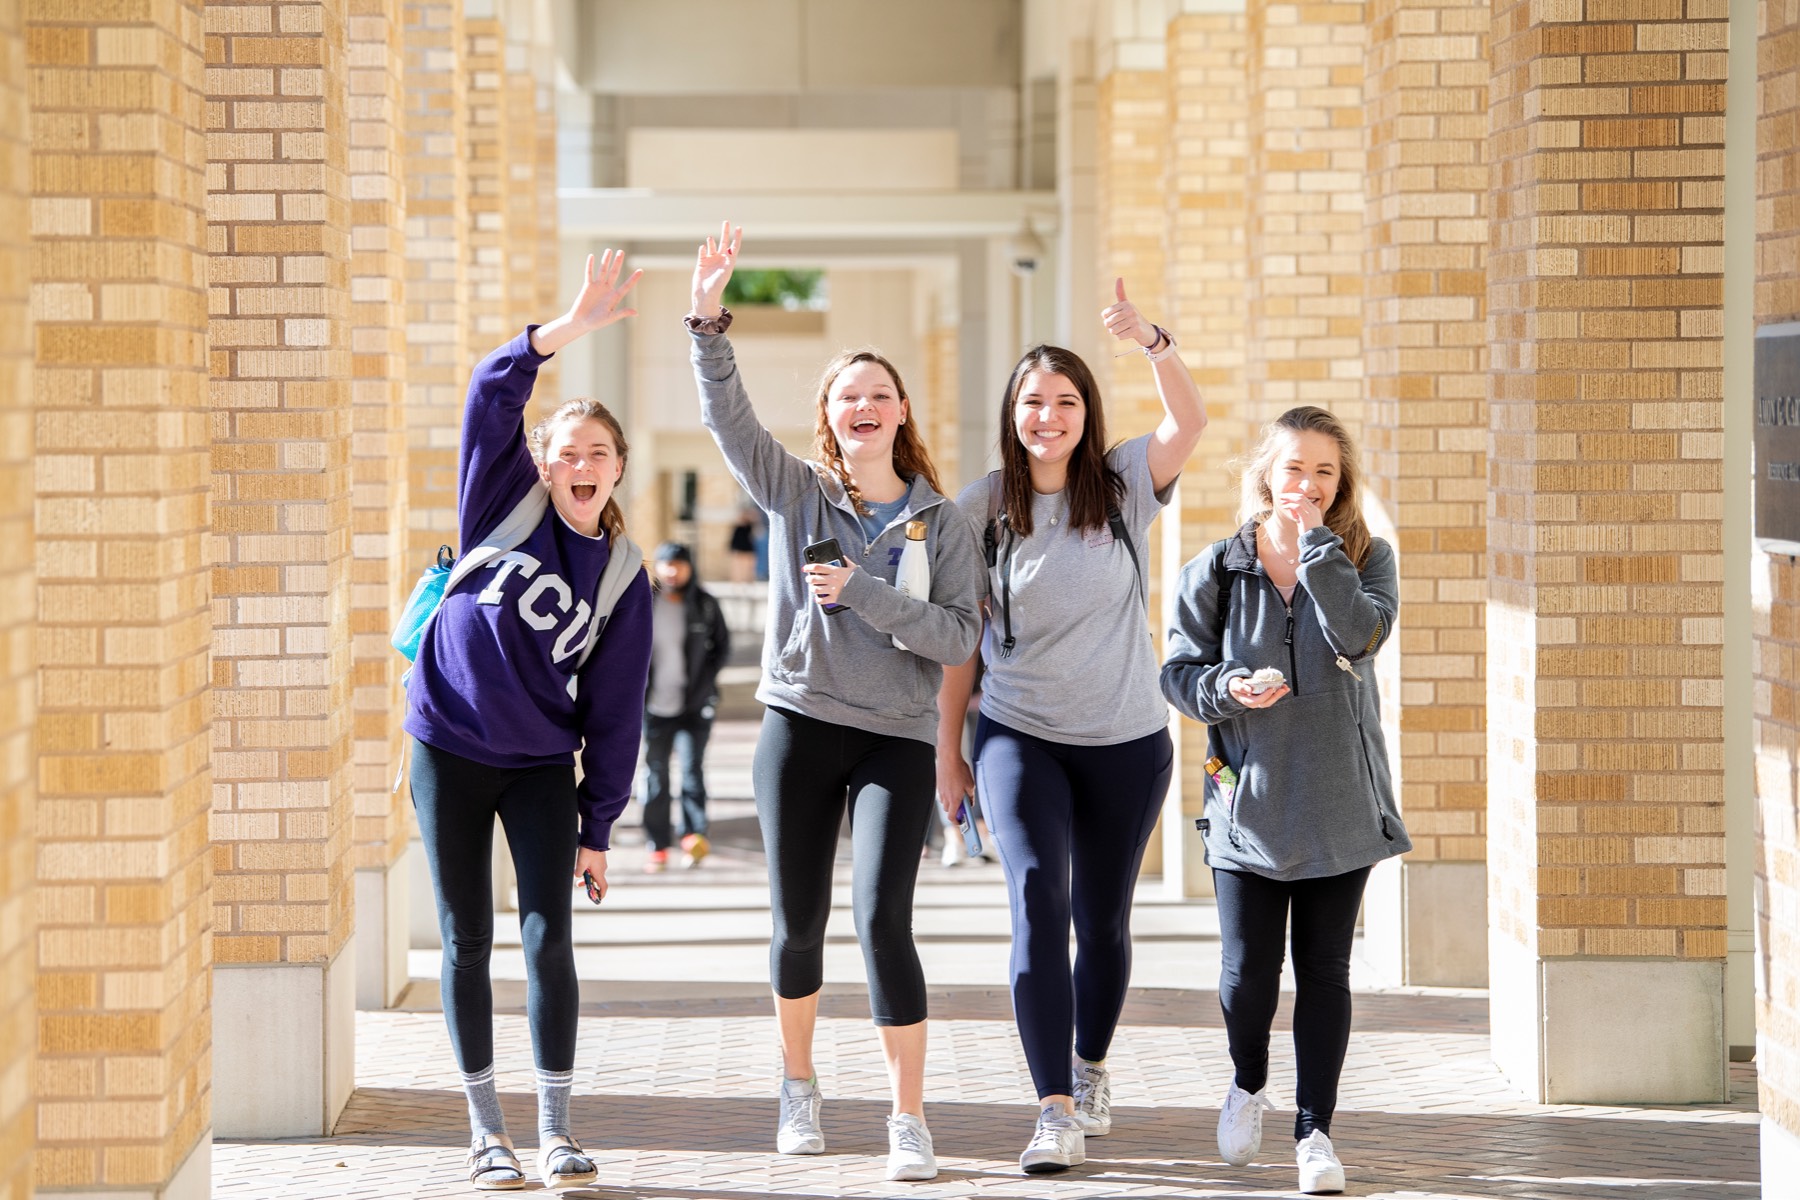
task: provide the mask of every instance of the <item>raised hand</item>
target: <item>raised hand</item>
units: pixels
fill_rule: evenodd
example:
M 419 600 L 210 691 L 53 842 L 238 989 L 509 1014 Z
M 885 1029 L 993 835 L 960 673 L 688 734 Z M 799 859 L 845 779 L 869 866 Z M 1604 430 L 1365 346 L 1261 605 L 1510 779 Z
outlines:
M 1146 348 L 1161 340 L 1153 325 L 1145 320 L 1134 304 L 1127 298 L 1123 278 L 1115 278 L 1116 302 L 1102 311 L 1101 318 L 1109 333 L 1121 340 L 1131 340 Z
M 721 309 L 724 291 L 734 271 L 742 234 L 741 226 L 734 231 L 729 221 L 724 221 L 718 238 L 708 237 L 699 249 L 693 279 L 693 312 L 700 317 L 716 317 Z
M 531 335 L 532 344 L 540 354 L 551 354 L 583 336 L 625 318 L 637 315 L 635 309 L 621 309 L 619 305 L 641 277 L 642 270 L 635 271 L 620 284 L 619 279 L 623 271 L 624 252 L 608 249 L 603 252 L 597 266 L 593 254 L 587 256 L 582 287 L 569 310 L 559 317 L 536 328 Z
M 572 324 L 584 332 L 591 332 L 624 318 L 636 315 L 636 309 L 620 309 L 619 305 L 642 276 L 642 270 L 636 270 L 621 284 L 619 278 L 623 271 L 624 251 L 604 250 L 597 268 L 594 255 L 587 255 L 584 283 L 569 311 Z

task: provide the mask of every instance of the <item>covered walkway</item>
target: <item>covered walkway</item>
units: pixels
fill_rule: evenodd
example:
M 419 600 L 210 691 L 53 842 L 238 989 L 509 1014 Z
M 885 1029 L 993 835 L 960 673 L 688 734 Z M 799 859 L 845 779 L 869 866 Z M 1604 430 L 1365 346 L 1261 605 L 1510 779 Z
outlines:
M 697 872 L 644 877 L 636 830 L 622 830 L 604 912 L 578 905 L 577 941 L 584 988 L 575 1102 L 576 1126 L 601 1163 L 601 1186 L 575 1195 L 673 1200 L 734 1200 L 756 1196 L 1091 1197 L 1191 1198 L 1291 1195 L 1294 1177 L 1282 1134 L 1291 1109 L 1273 1115 L 1261 1161 L 1241 1171 L 1222 1166 L 1213 1147 L 1214 1107 L 1230 1070 L 1216 996 L 1217 943 L 1210 904 L 1161 902 L 1147 886 L 1136 914 L 1137 980 L 1112 1057 L 1117 1122 L 1113 1136 L 1089 1142 L 1089 1164 L 1058 1178 L 1020 1176 L 1015 1163 L 1032 1121 L 1005 985 L 1006 911 L 998 866 L 924 867 L 916 922 L 934 999 L 926 1104 L 943 1171 L 932 1185 L 884 1183 L 886 1080 L 867 1012 L 845 888 L 833 921 L 818 1039 L 829 1153 L 813 1159 L 772 1154 L 776 1061 L 766 985 L 767 897 L 747 778 L 755 724 L 733 720 L 717 728 L 712 779 L 719 852 Z M 1750 1065 L 1734 1063 L 1730 1104 L 1666 1109 L 1524 1104 L 1490 1059 L 1486 992 L 1374 988 L 1359 962 L 1357 1014 L 1335 1133 L 1348 1168 L 1351 1195 L 1372 1197 L 1711 1200 L 1758 1195 L 1756 1080 Z M 466 1127 L 465 1108 L 435 992 L 436 952 L 413 951 L 410 986 L 397 1009 L 357 1013 L 357 1089 L 330 1138 L 214 1141 L 215 1197 L 443 1197 L 473 1195 L 458 1173 Z M 510 1127 L 529 1146 L 536 1113 L 517 944 L 497 949 L 497 1066 Z M 1276 1058 L 1273 1093 L 1292 1098 L 1292 1057 Z

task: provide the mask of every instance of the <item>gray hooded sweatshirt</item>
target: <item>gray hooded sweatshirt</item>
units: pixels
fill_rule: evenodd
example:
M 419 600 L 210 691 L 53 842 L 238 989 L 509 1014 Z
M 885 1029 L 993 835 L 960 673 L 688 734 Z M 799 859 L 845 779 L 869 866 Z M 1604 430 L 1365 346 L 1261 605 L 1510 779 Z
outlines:
M 1304 532 L 1291 612 L 1257 560 L 1254 522 L 1187 562 L 1180 575 L 1177 608 L 1159 684 L 1166 699 L 1185 715 L 1209 723 L 1209 750 L 1236 771 L 1238 781 L 1229 803 L 1212 777 L 1206 780 L 1204 838 L 1209 865 L 1284 881 L 1340 875 L 1412 849 L 1396 808 L 1382 731 L 1373 659 L 1393 631 L 1399 602 L 1394 554 L 1386 542 L 1376 538 L 1361 573 L 1346 557 L 1339 536 L 1323 527 Z M 1271 666 L 1283 672 L 1293 692 L 1266 709 L 1249 710 L 1228 693 L 1228 681 Z M 1231 587 L 1224 622 L 1220 620 L 1220 588 Z
M 902 512 L 870 542 L 841 483 L 833 474 L 789 453 L 758 421 L 741 380 L 727 336 L 695 334 L 692 355 L 704 423 L 715 438 L 733 475 L 768 516 L 770 587 L 768 625 L 757 699 L 816 719 L 935 744 L 942 664 L 963 664 L 975 650 L 981 622 L 978 600 L 986 579 L 982 555 L 969 521 L 921 476 L 913 478 Z M 826 615 L 805 585 L 803 547 L 826 538 L 836 538 L 847 559 L 856 565 L 838 599 L 849 610 Z M 908 521 L 925 521 L 932 583 L 929 601 L 907 597 L 893 586 Z M 896 635 L 910 650 L 892 645 Z

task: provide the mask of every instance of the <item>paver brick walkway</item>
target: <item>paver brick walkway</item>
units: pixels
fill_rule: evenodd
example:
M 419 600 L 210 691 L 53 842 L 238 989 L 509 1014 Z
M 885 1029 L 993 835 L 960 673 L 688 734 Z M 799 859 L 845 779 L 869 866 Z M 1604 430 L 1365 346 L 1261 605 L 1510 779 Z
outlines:
M 1239 1170 L 1221 1164 L 1212 1143 L 1217 1101 L 1231 1073 L 1216 993 L 1203 987 L 1134 988 L 1113 1051 L 1115 1133 L 1088 1142 L 1088 1165 L 1058 1176 L 1023 1177 L 1016 1164 L 1035 1117 L 1004 985 L 1005 938 L 969 936 L 943 973 L 984 974 L 992 984 L 953 984 L 934 991 L 926 1097 L 942 1174 L 927 1185 L 884 1182 L 886 1077 L 860 985 L 827 982 L 816 1047 L 829 1153 L 808 1159 L 772 1153 L 777 1065 L 766 987 L 703 944 L 684 956 L 656 943 L 654 930 L 678 906 L 719 927 L 722 944 L 765 917 L 747 902 L 762 869 L 744 797 L 751 726 L 721 726 L 713 775 L 721 850 L 698 871 L 641 878 L 642 856 L 622 830 L 604 928 L 631 926 L 584 947 L 584 959 L 617 969 L 584 981 L 573 1119 L 601 1168 L 599 1186 L 563 1194 L 617 1200 L 748 1200 L 752 1197 L 1034 1198 L 1168 1200 L 1294 1196 L 1288 1136 L 1291 1108 L 1271 1113 L 1259 1162 Z M 1619 1198 L 1623 1200 L 1715 1200 L 1759 1194 L 1754 1068 L 1735 1065 L 1729 1104 L 1676 1108 L 1540 1106 L 1523 1102 L 1489 1061 L 1484 994 L 1360 991 L 1334 1134 L 1355 1196 L 1427 1200 Z M 358 1013 L 356 1091 L 331 1138 L 214 1144 L 214 1195 L 251 1198 L 476 1196 L 461 1174 L 467 1117 L 432 980 L 418 980 L 398 1010 Z M 521 982 L 496 982 L 496 1065 L 509 1125 L 523 1147 L 535 1145 L 535 1103 Z M 946 869 L 923 867 L 920 928 L 935 896 L 967 909 L 971 894 L 1004 911 L 995 867 Z M 1176 932 L 1138 949 L 1140 977 L 1180 975 L 1190 949 Z M 1278 1038 L 1271 1086 L 1277 1098 L 1293 1097 L 1292 1050 Z M 651 979 L 629 968 L 647 955 L 686 966 L 680 978 Z M 921 937 L 929 977 L 937 944 Z M 1173 919 L 1186 920 L 1205 906 L 1180 905 Z

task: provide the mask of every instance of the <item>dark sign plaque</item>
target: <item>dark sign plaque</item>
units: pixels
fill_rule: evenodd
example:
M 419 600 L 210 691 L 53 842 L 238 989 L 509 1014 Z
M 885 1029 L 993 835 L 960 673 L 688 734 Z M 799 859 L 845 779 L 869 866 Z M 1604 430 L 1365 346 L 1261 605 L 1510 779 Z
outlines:
M 1800 322 L 1765 325 L 1757 330 L 1754 375 L 1755 406 L 1754 425 L 1754 533 L 1759 544 L 1767 553 L 1800 555 Z

